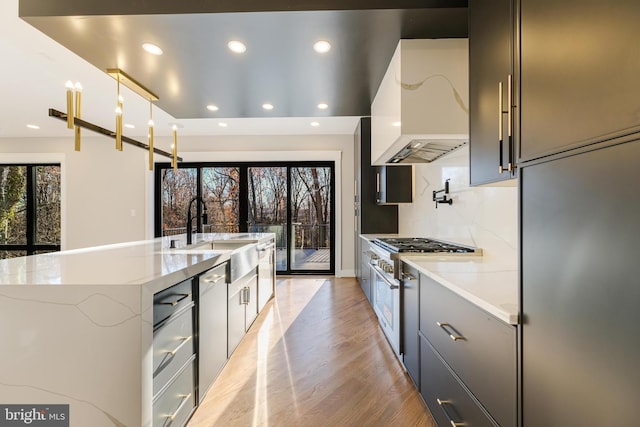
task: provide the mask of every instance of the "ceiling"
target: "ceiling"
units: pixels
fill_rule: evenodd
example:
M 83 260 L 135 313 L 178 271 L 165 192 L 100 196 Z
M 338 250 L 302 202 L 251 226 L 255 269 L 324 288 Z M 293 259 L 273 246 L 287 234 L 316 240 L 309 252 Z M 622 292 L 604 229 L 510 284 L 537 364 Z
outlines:
M 399 38 L 467 37 L 466 0 L 374 0 L 370 1 L 338 0 L 205 1 L 201 0 L 111 0 L 107 2 L 91 2 L 72 0 L 3 0 L 1 8 L 0 55 L 13 60 L 13 74 L 21 81 L 28 75 L 33 82 L 49 80 L 48 87 L 40 90 L 56 96 L 55 105 L 47 106 L 64 110 L 64 80 L 80 81 L 83 85 L 83 118 L 93 122 L 92 114 L 108 123 L 96 123 L 110 129 L 115 105 L 115 80 L 105 74 L 106 68 L 120 68 L 159 96 L 154 108 L 154 122 L 178 123 L 182 134 L 249 133 L 352 133 L 358 117 L 370 115 L 370 105 Z M 136 128 L 143 132 L 149 111 L 148 104 L 136 94 L 125 93 L 125 121 L 138 121 Z M 226 47 L 229 40 L 240 40 L 248 46 L 245 54 L 235 54 Z M 152 56 L 141 48 L 143 42 L 151 42 L 163 48 L 164 55 Z M 328 40 L 332 47 L 328 53 L 318 54 L 312 49 L 316 40 Z M 9 130 L 13 123 L 0 123 L 0 137 L 26 131 Z M 24 99 L 24 92 L 5 82 L 6 88 Z M 261 107 L 267 101 L 275 106 L 269 112 Z M 212 112 L 205 107 L 214 103 L 220 110 Z M 320 102 L 329 104 L 326 110 L 317 109 Z M 317 121 L 321 126 L 310 128 L 310 120 Z M 228 123 L 226 129 L 219 126 L 220 122 Z

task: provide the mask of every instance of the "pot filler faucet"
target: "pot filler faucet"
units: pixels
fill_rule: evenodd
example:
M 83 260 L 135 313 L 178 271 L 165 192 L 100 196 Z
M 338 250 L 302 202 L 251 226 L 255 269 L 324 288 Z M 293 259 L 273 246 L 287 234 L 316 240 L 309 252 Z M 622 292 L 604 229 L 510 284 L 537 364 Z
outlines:
M 192 225 L 193 219 L 191 213 L 192 203 L 195 201 L 200 201 L 203 206 L 203 210 L 202 219 L 205 224 L 208 222 L 208 219 L 206 203 L 204 201 L 201 197 L 194 197 L 189 203 L 188 207 L 187 216 L 186 233 L 187 241 L 187 245 L 192 244 Z

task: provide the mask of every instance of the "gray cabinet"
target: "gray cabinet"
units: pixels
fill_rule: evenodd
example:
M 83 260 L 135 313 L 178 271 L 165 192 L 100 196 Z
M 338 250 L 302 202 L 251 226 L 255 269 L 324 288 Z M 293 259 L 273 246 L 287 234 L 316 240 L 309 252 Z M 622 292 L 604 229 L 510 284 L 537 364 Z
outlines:
M 271 297 L 274 295 L 275 287 L 275 279 L 276 275 L 275 270 L 275 239 L 271 240 L 258 246 L 259 257 L 258 274 L 257 307 L 259 313 L 262 310 Z
M 469 122 L 470 144 L 470 179 L 472 186 L 507 180 L 515 177 L 516 173 L 514 168 L 516 143 L 515 120 L 514 109 L 510 106 L 515 104 L 515 81 L 513 68 L 514 46 L 514 0 L 469 0 Z M 509 162 L 513 166 L 509 172 Z
M 360 266 L 359 270 L 360 272 L 358 278 L 362 289 L 369 302 L 372 304 L 372 273 L 370 265 L 371 259 L 369 253 L 369 242 L 365 237 L 360 237 L 356 240 L 359 242 L 359 262 Z
M 499 425 L 506 426 L 517 425 L 517 357 L 516 328 L 497 319 L 475 305 L 455 294 L 424 274 L 420 280 L 420 331 L 459 382 L 463 383 L 475 399 L 479 401 L 482 407 Z M 421 390 L 428 395 L 439 392 L 430 389 L 435 385 L 421 382 Z
M 640 290 L 636 257 L 640 230 L 640 204 L 636 190 L 628 191 L 640 181 L 640 140 L 521 168 L 522 285 L 522 390 L 524 427 L 549 426 L 614 426 L 637 425 L 640 418 L 640 371 L 637 364 L 640 359 Z
M 496 427 L 497 425 L 484 411 L 473 395 L 469 394 L 433 348 L 424 337 L 420 337 L 421 373 L 421 384 L 425 385 L 421 388 L 421 394 L 431 413 L 439 426 L 463 426 L 486 427 Z M 506 427 L 514 426 L 516 424 L 505 424 Z
M 355 183 L 355 208 L 356 224 L 355 237 L 359 238 L 360 234 L 394 234 L 398 232 L 398 207 L 394 205 L 377 205 L 376 200 L 376 168 L 371 165 L 371 118 L 365 117 L 360 119 L 354 135 L 355 155 L 354 165 Z
M 418 389 L 420 388 L 420 361 L 419 338 L 418 334 L 419 326 L 419 288 L 420 274 L 418 270 L 402 262 L 402 278 L 400 290 L 401 308 L 401 339 L 400 348 L 403 363 L 409 375 Z
M 640 91 L 638 72 L 640 68 L 640 56 L 636 53 L 640 42 L 640 33 L 637 28 L 640 17 L 640 2 L 632 0 L 606 1 L 556 0 L 520 0 L 520 40 L 521 55 L 520 68 L 521 160 L 525 161 L 640 131 L 640 120 L 637 95 Z
M 376 204 L 383 205 L 405 203 L 411 203 L 413 200 L 413 167 L 410 165 L 395 165 L 391 166 L 375 166 L 376 178 Z
M 198 329 L 198 379 L 199 400 L 201 401 L 219 373 L 227 362 L 227 299 L 228 273 L 228 261 L 213 268 L 199 276 Z
M 228 337 L 227 354 L 229 358 L 257 316 L 257 300 L 256 296 L 257 286 L 257 269 L 255 269 L 239 279 L 228 285 Z

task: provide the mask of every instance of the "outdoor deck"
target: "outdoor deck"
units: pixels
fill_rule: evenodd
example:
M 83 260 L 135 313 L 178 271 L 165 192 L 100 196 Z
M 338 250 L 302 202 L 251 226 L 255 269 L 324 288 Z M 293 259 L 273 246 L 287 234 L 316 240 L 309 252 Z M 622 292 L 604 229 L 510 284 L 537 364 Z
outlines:
M 314 271 L 321 270 L 330 270 L 330 249 L 295 249 L 292 254 L 291 265 L 291 270 L 310 270 Z M 276 252 L 276 270 L 286 270 L 286 250 L 280 247 Z

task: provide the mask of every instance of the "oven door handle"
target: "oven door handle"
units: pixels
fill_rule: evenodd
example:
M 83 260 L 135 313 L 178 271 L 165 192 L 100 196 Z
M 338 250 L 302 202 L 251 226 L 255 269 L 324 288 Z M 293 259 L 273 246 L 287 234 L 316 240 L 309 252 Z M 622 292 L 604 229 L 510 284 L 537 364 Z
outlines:
M 371 265 L 376 275 L 380 278 L 388 285 L 390 289 L 394 290 L 395 289 L 399 289 L 398 285 L 392 282 L 387 279 L 384 274 L 382 274 L 378 266 L 372 265 Z

